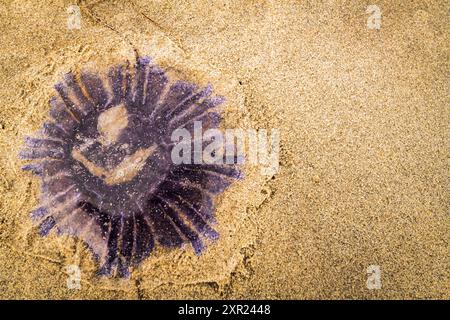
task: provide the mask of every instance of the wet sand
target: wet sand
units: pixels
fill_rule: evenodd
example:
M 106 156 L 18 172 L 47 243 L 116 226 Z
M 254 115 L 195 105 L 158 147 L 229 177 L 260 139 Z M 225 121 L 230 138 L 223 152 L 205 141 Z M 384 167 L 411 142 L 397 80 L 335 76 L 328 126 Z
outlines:
M 87 1 L 81 3 L 81 29 L 67 29 L 69 1 L 19 1 L 0 4 L 0 223 L 0 297 L 6 299 L 91 299 L 256 298 L 299 299 L 450 298 L 449 221 L 449 42 L 447 5 L 445 1 L 377 2 L 382 14 L 381 30 L 367 29 L 366 1 L 291 2 L 271 1 L 198 1 L 194 3 L 137 1 Z M 95 276 L 96 265 L 89 250 L 78 240 L 65 236 L 39 237 L 29 218 L 29 212 L 38 204 L 39 186 L 37 179 L 19 169 L 25 163 L 16 158 L 24 137 L 36 131 L 48 115 L 48 100 L 54 93 L 52 87 L 65 72 L 91 67 L 101 69 L 110 64 L 126 60 L 134 61 L 136 54 L 152 56 L 159 65 L 170 68 L 175 75 L 200 84 L 212 83 L 217 93 L 226 96 L 223 128 L 279 129 L 280 137 L 280 169 L 274 176 L 263 176 L 257 166 L 245 165 L 246 179 L 232 186 L 217 201 L 217 229 L 222 237 L 197 258 L 192 250 L 157 250 L 127 280 L 99 279 Z M 381 290 L 368 290 L 366 268 L 378 264 L 381 269 Z M 81 266 L 81 290 L 67 288 L 67 265 Z

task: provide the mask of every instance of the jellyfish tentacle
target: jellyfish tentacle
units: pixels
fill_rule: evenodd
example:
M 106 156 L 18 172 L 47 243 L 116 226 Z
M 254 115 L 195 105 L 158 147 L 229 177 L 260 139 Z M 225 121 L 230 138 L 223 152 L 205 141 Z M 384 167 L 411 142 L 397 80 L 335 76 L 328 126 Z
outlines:
M 134 92 L 133 101 L 133 105 L 140 110 L 141 110 L 144 105 L 145 101 L 145 95 L 144 97 L 145 89 L 145 85 L 147 72 L 149 64 L 151 60 L 147 57 L 140 57 L 137 62 L 135 68 L 136 72 L 135 77 L 135 82 L 133 90 Z
M 103 265 L 99 268 L 98 274 L 101 275 L 110 276 L 112 273 L 114 267 L 117 263 L 118 258 L 117 256 L 118 244 L 119 234 L 121 226 L 121 221 L 120 217 L 113 217 L 110 223 L 110 227 L 107 244 L 107 248 L 108 248 L 106 256 L 105 256 Z
M 130 217 L 126 217 L 122 216 L 121 221 L 122 228 L 121 229 L 121 245 L 119 249 L 120 251 L 120 257 L 118 261 L 118 272 L 121 277 L 129 277 L 129 267 L 131 263 L 133 250 L 134 238 L 135 237 L 134 230 L 134 218 L 132 214 Z
M 41 236 L 47 236 L 51 230 L 52 229 L 55 227 L 56 223 L 52 216 L 48 216 L 39 226 L 39 232 Z
M 94 109 L 94 105 L 89 99 L 83 92 L 82 88 L 72 72 L 68 72 L 64 77 L 64 81 L 68 89 L 68 95 L 71 101 L 77 102 L 72 105 L 71 111 L 73 112 L 76 118 L 80 119 Z
M 118 65 L 120 66 L 115 66 L 110 68 L 108 74 L 109 84 L 112 89 L 112 95 L 113 93 L 112 99 L 110 103 L 112 106 L 117 105 L 121 102 L 124 96 L 124 65 Z
M 179 233 L 176 229 L 172 221 L 168 218 L 164 212 L 164 208 L 162 208 L 160 203 L 153 198 L 151 201 L 151 214 L 144 215 L 145 217 L 155 233 L 155 237 L 158 243 L 166 247 L 179 247 L 183 242 L 182 238 L 181 238 Z
M 195 107 L 195 105 L 200 103 L 209 96 L 211 95 L 213 90 L 210 84 L 199 91 L 192 94 L 179 103 L 166 113 L 165 112 L 165 117 L 166 121 L 174 122 L 181 116 L 185 113 L 185 111 L 192 107 Z
M 101 78 L 93 73 L 85 71 L 81 73 L 80 79 L 82 84 L 85 88 L 88 94 L 93 102 L 95 109 L 99 112 L 105 109 L 108 105 L 109 97 Z
M 170 202 L 163 198 L 159 197 L 158 198 L 161 206 L 164 208 L 165 212 L 173 222 L 177 228 L 181 233 L 192 245 L 196 254 L 196 255 L 200 255 L 204 247 L 203 242 L 197 233 L 190 228 L 183 220 L 180 216 L 177 211 L 176 211 L 171 207 Z
M 180 186 L 178 183 L 170 181 L 166 181 L 162 184 L 158 194 L 170 197 L 175 196 L 189 204 L 202 215 L 203 218 L 207 220 L 213 220 L 214 205 L 213 201 L 209 195 L 196 188 L 193 188 L 189 186 Z
M 168 82 L 168 78 L 165 73 L 162 69 L 156 66 L 151 66 L 148 71 L 146 85 L 146 93 L 144 103 L 144 108 L 146 116 L 149 117 L 154 111 L 159 101 Z
M 133 261 L 134 265 L 137 265 L 147 257 L 149 256 L 154 247 L 154 240 L 153 233 L 148 224 L 143 217 L 141 212 L 137 213 L 139 214 L 135 214 L 135 237 L 133 249 Z

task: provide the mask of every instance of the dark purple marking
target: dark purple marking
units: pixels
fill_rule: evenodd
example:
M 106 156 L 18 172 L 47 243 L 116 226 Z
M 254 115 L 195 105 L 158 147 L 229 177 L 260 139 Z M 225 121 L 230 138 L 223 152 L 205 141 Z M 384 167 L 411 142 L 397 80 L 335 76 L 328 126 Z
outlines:
M 47 236 L 50 231 L 55 225 L 56 223 L 52 216 L 48 216 L 50 217 L 45 218 L 41 224 L 39 226 L 39 232 L 41 236 Z
M 54 85 L 57 93 L 50 101 L 50 115 L 53 121 L 44 123 L 38 137 L 27 137 L 19 157 L 33 161 L 22 168 L 41 178 L 41 204 L 31 214 L 32 221 L 37 224 L 41 235 L 46 236 L 52 229 L 81 238 L 93 252 L 100 266 L 98 271 L 99 275 L 126 277 L 130 276 L 130 267 L 136 267 L 151 254 L 156 245 L 175 248 L 189 243 L 199 256 L 205 248 L 204 239 L 217 240 L 219 235 L 213 228 L 215 207 L 213 199 L 232 183 L 243 176 L 235 164 L 187 164 L 175 165 L 170 158 L 173 145 L 170 137 L 174 129 L 185 128 L 193 135 L 195 121 L 201 121 L 203 130 L 219 127 L 221 119 L 219 107 L 224 98 L 212 95 L 212 87 L 199 88 L 194 84 L 182 81 L 170 82 L 164 70 L 152 63 L 149 57 L 140 57 L 133 70 L 128 63 L 110 67 L 105 74 L 84 72 L 78 77 L 71 73 L 66 74 L 63 81 Z M 126 110 L 126 125 L 119 126 L 121 121 L 113 118 L 106 130 L 118 128 L 116 137 L 110 141 L 105 140 L 105 131 L 100 130 L 100 116 L 114 110 Z M 127 161 L 138 161 L 139 167 L 129 178 L 124 178 L 123 168 L 138 168 L 138 165 Z M 145 157 L 138 156 L 143 149 L 149 152 Z

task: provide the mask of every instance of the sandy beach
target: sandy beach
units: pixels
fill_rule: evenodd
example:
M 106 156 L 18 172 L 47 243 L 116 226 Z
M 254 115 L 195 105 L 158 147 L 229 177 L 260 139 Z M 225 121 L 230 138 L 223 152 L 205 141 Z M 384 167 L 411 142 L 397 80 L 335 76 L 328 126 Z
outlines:
M 0 299 L 432 299 L 450 299 L 449 106 L 449 17 L 447 1 L 379 1 L 375 3 L 360 1 L 142 1 L 6 1 L 0 3 L 0 254 Z M 177 77 L 203 85 L 210 83 L 218 94 L 225 96 L 223 128 L 278 130 L 280 139 L 278 171 L 265 176 L 258 165 L 244 164 L 245 179 L 234 184 L 217 198 L 216 215 L 219 240 L 208 244 L 204 254 L 197 256 L 190 250 L 170 250 L 158 248 L 128 279 L 98 278 L 95 273 L 97 266 L 92 254 L 81 240 L 52 233 L 46 237 L 40 237 L 28 214 L 39 202 L 39 180 L 21 169 L 25 162 L 17 157 L 25 136 L 37 131 L 48 116 L 49 100 L 55 93 L 53 86 L 67 72 L 90 68 L 102 70 L 112 64 L 125 61 L 135 62 L 136 56 L 148 56 Z M 369 29 L 367 8 L 371 3 L 380 8 L 381 26 Z M 77 265 L 81 272 L 79 289 L 68 288 L 69 265 Z M 367 287 L 369 266 L 379 266 L 379 289 Z M 80 10 L 80 24 L 74 27 L 72 5 Z

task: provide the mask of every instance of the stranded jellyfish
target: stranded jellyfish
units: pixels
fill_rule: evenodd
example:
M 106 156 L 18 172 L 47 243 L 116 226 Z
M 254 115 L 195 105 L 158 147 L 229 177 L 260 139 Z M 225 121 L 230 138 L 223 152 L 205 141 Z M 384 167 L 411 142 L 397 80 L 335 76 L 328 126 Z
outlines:
M 219 234 L 213 229 L 215 207 L 214 198 L 242 175 L 234 163 L 186 163 L 176 164 L 172 159 L 172 150 L 176 142 L 172 141 L 171 136 L 174 130 L 181 128 L 193 133 L 195 123 L 201 122 L 203 130 L 218 128 L 221 120 L 219 106 L 224 99 L 213 94 L 211 86 L 200 88 L 196 85 L 185 81 L 171 80 L 163 69 L 153 64 L 148 57 L 140 57 L 133 69 L 126 64 L 112 66 L 106 73 L 84 72 L 78 74 L 68 73 L 55 87 L 57 93 L 50 101 L 50 120 L 44 123 L 40 131 L 33 137 L 27 137 L 19 157 L 32 161 L 22 168 L 40 177 L 41 189 L 39 206 L 30 215 L 43 237 L 53 230 L 60 234 L 68 234 L 83 240 L 92 251 L 100 267 L 98 271 L 99 275 L 126 277 L 130 275 L 130 267 L 135 267 L 148 257 L 156 245 L 173 248 L 190 244 L 197 255 L 204 249 L 204 239 L 216 240 Z

